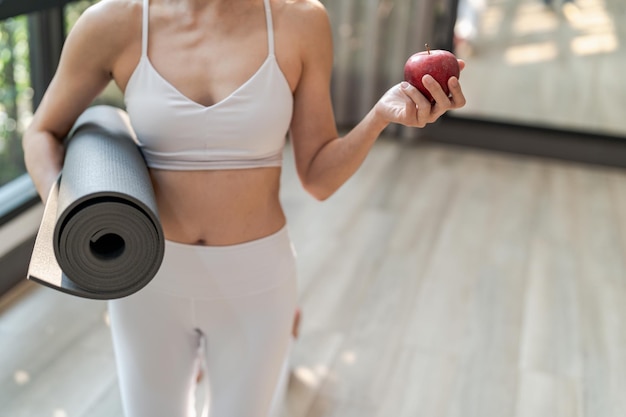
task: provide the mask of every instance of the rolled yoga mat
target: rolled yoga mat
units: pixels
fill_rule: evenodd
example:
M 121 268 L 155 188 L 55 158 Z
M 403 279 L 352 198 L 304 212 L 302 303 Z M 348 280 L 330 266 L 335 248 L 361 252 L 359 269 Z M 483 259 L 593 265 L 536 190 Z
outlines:
M 136 143 L 136 139 L 125 112 L 114 107 L 101 105 L 89 108 L 78 119 L 66 139 L 66 153 L 62 172 L 47 201 L 29 267 L 28 278 L 39 283 L 69 294 L 91 299 L 116 299 L 132 294 L 144 287 L 158 271 L 164 254 L 164 237 L 159 219 L 154 195 L 147 167 Z

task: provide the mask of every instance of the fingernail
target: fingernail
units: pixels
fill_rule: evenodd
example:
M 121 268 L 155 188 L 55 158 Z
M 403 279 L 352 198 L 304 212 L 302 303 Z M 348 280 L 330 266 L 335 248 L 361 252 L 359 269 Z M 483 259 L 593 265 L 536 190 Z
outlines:
M 457 78 L 456 77 L 452 77 L 449 82 L 450 86 L 451 87 L 456 88 L 459 84 L 459 82 Z
M 404 81 L 401 84 L 401 88 L 405 90 L 408 89 L 410 84 L 408 82 Z

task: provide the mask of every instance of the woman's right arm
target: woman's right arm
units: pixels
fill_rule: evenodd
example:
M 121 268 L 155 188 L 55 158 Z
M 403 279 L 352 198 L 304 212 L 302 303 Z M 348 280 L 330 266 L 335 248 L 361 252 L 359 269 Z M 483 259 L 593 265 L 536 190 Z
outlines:
M 123 46 L 122 33 L 120 19 L 127 19 L 129 2 L 114 0 L 99 3 L 85 11 L 78 20 L 66 39 L 57 70 L 38 107 L 31 123 L 23 135 L 22 142 L 26 167 L 42 200 L 46 201 L 49 191 L 61 171 L 64 155 L 63 140 L 78 117 L 107 85 L 112 78 L 113 68 Z

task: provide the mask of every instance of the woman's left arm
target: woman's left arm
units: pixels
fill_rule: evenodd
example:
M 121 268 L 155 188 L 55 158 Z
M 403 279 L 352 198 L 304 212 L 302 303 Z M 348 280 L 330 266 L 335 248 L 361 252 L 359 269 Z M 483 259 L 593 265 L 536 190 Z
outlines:
M 395 123 L 421 128 L 435 121 L 448 110 L 461 107 L 466 103 L 457 78 L 451 78 L 448 82 L 451 94 L 447 96 L 439 84 L 428 74 L 423 81 L 435 100 L 434 105 L 414 87 L 405 82 L 399 83 L 387 91 L 363 119 L 348 133 L 342 137 L 338 136 L 331 102 L 330 85 L 333 61 L 332 36 L 327 14 L 320 2 L 307 2 L 306 18 L 298 23 L 300 45 L 299 49 L 302 54 L 302 72 L 294 94 L 294 112 L 290 130 L 298 175 L 305 189 L 317 199 L 323 200 L 329 197 L 353 175 L 365 159 L 373 144 L 388 124 Z M 460 61 L 461 69 L 465 65 Z

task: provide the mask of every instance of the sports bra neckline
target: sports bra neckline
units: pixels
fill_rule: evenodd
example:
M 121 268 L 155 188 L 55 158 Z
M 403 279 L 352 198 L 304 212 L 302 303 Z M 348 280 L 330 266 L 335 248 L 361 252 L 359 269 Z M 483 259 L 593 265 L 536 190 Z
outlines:
M 156 75 L 159 80 L 169 89 L 175 93 L 180 99 L 197 108 L 206 111 L 218 107 L 227 102 L 241 91 L 256 78 L 262 73 L 265 68 L 271 63 L 278 67 L 278 63 L 275 56 L 273 21 L 270 3 L 270 0 L 263 0 L 266 21 L 267 41 L 267 55 L 263 62 L 255 72 L 250 77 L 224 98 L 209 105 L 204 104 L 192 99 L 161 74 L 153 64 L 148 54 L 149 12 L 149 8 L 150 0 L 143 0 L 142 21 L 142 31 L 141 54 L 140 59 L 127 82 L 124 95 L 133 81 L 138 75 L 142 66 L 147 65 L 149 71 Z M 280 71 L 283 76 L 285 75 Z
M 137 142 L 149 168 L 168 170 L 215 170 L 248 169 L 264 167 L 280 167 L 287 133 L 292 120 L 294 99 L 292 90 L 277 61 L 274 51 L 274 35 L 270 0 L 264 0 L 266 15 L 268 50 L 265 59 L 250 77 L 224 98 L 207 106 L 188 97 L 158 72 L 147 53 L 148 39 L 148 18 L 149 0 L 144 0 L 142 36 L 142 54 L 125 88 L 124 99 L 131 123 L 137 135 Z
M 275 56 L 272 54 L 268 54 L 261 65 L 258 68 L 250 77 L 229 94 L 220 100 L 216 101 L 210 105 L 206 105 L 190 98 L 161 74 L 153 65 L 148 55 L 146 54 L 141 56 L 139 63 L 131 75 L 127 84 L 127 88 L 131 84 L 132 80 L 139 71 L 139 67 L 143 65 L 147 65 L 149 70 L 155 74 L 166 86 L 183 100 L 194 106 L 204 110 L 207 110 L 222 106 L 243 90 L 256 79 L 263 70 L 275 60 Z

